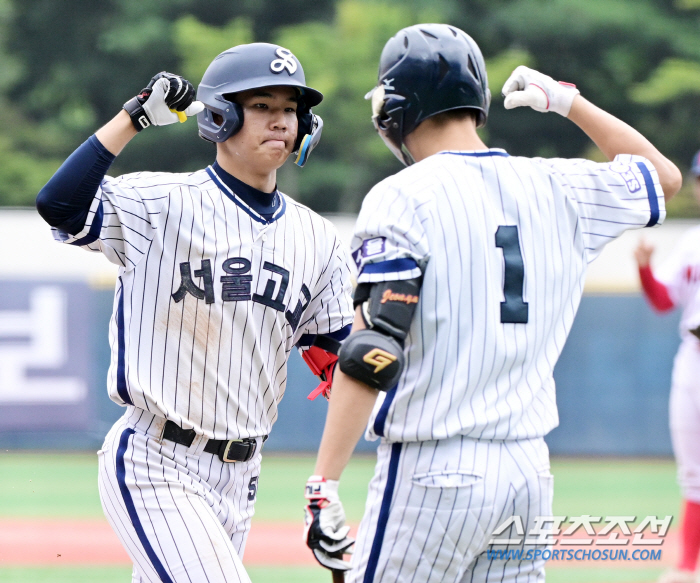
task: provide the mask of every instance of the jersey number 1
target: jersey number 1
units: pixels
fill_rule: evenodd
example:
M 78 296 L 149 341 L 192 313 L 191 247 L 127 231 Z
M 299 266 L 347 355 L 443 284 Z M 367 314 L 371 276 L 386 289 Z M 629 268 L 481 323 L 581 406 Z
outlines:
M 501 323 L 528 323 L 528 304 L 523 299 L 524 275 L 524 266 L 519 241 L 518 226 L 499 226 L 495 236 L 496 246 L 503 249 L 503 254 L 505 266 L 504 283 L 504 293 L 505 301 L 501 303 Z

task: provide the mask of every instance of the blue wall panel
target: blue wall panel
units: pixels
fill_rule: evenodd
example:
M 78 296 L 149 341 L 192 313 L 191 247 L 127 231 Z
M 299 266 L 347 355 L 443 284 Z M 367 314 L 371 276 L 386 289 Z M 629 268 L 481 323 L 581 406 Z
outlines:
M 661 317 L 653 313 L 640 296 L 632 295 L 600 296 L 584 296 L 570 336 L 555 371 L 561 425 L 547 437 L 551 453 L 565 455 L 669 455 L 671 451 L 668 423 L 668 401 L 672 360 L 679 343 L 677 328 L 678 314 Z M 86 289 L 80 312 L 71 313 L 70 320 L 77 327 L 90 329 L 89 360 L 93 365 L 83 374 L 90 387 L 91 422 L 78 432 L 68 421 L 63 431 L 55 425 L 46 429 L 0 428 L 0 448 L 66 448 L 97 449 L 110 426 L 124 410 L 110 401 L 106 393 L 105 382 L 109 360 L 107 327 L 112 307 L 112 291 L 91 291 Z M 318 382 L 294 350 L 290 362 L 286 394 L 280 405 L 280 416 L 266 445 L 266 451 L 315 451 L 320 440 L 327 407 L 325 400 L 320 397 L 312 402 L 305 397 Z M 18 308 L 0 295 L 0 312 Z M 373 451 L 377 444 L 362 440 L 358 447 L 359 451 Z M 84 318 L 86 322 L 75 323 L 75 318 Z
M 679 344 L 678 315 L 662 316 L 653 313 L 641 296 L 584 296 L 569 338 L 555 370 L 560 426 L 547 437 L 551 452 L 557 454 L 669 455 L 671 450 L 668 422 L 668 400 L 673 356 Z

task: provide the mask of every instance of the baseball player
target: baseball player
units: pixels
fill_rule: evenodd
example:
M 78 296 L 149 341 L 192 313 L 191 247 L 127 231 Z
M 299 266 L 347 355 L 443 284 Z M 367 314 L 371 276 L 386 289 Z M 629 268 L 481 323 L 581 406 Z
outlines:
M 322 100 L 322 94 L 306 85 L 302 65 L 288 49 L 258 42 L 232 48 L 219 55 L 209 66 L 195 95 L 191 84 L 177 75 L 161 72 L 115 117 L 72 154 L 38 195 L 37 207 L 62 242 L 100 252 L 119 267 L 110 332 L 112 358 L 108 381 L 109 396 L 127 411 L 108 434 L 99 456 L 99 488 L 104 512 L 133 561 L 133 582 L 250 582 L 241 562 L 257 492 L 262 446 L 275 420 L 287 379 L 286 362 L 292 348 L 314 346 L 309 359 L 329 381 L 335 360 L 322 347 L 332 349 L 349 331 L 351 320 L 351 260 L 330 223 L 277 190 L 276 171 L 292 153 L 302 166 L 320 137 L 322 122 L 310 109 Z M 142 172 L 113 178 L 105 176 L 111 162 L 138 132 L 197 114 L 200 136 L 216 144 L 216 161 L 206 169 L 184 174 Z
M 685 234 L 671 255 L 658 270 L 656 276 L 649 265 L 654 248 L 642 240 L 635 251 L 642 287 L 645 295 L 653 307 L 660 312 L 666 312 L 679 305 L 683 310 L 680 325 L 681 344 L 674 361 L 670 402 L 670 425 L 673 448 L 678 467 L 678 478 L 683 497 L 683 515 L 680 527 L 681 553 L 677 566 L 663 574 L 659 582 L 664 583 L 695 583 L 698 558 L 700 550 L 700 452 L 697 447 L 700 442 L 700 350 L 700 227 L 694 227 Z M 694 178 L 694 194 L 700 203 L 700 151 L 694 156 L 691 171 Z
M 613 162 L 600 164 L 584 160 L 521 158 L 485 146 L 476 130 L 486 122 L 490 99 L 484 61 L 476 43 L 459 28 L 429 23 L 405 28 L 388 41 L 380 58 L 378 86 L 371 92 L 374 125 L 383 141 L 408 167 L 376 185 L 365 198 L 356 226 L 353 247 L 359 270 L 354 328 L 342 346 L 314 476 L 307 481 L 306 539 L 320 563 L 338 571 L 349 568 L 350 582 L 531 582 L 544 580 L 544 558 L 526 550 L 542 549 L 554 525 L 536 518 L 552 515 L 552 479 L 544 436 L 558 424 L 553 371 L 580 302 L 587 265 L 609 241 L 628 229 L 656 225 L 665 218 L 665 199 L 675 194 L 681 185 L 680 171 L 634 129 L 588 102 L 573 85 L 558 82 L 534 70 L 519 66 L 503 86 L 506 109 L 525 106 L 566 116 L 586 133 Z M 378 459 L 351 565 L 340 557 L 351 545 L 337 488 L 341 473 L 365 427 L 369 439 L 379 438 Z M 488 556 L 491 541 L 510 540 L 508 550 L 523 550 L 522 560 L 498 560 Z M 507 531 L 494 532 L 511 518 Z

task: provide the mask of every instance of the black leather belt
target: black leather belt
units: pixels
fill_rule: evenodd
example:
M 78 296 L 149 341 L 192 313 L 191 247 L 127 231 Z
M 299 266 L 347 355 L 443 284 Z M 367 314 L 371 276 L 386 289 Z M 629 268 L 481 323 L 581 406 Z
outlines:
M 255 438 L 244 438 L 242 439 L 220 440 L 209 439 L 204 448 L 205 452 L 217 455 L 224 462 L 248 461 L 253 458 L 257 448 L 257 442 Z M 165 425 L 162 438 L 189 447 L 193 442 L 196 434 L 193 429 L 184 429 L 180 427 L 172 421 L 168 420 Z M 262 437 L 263 442 L 267 439 L 267 435 Z

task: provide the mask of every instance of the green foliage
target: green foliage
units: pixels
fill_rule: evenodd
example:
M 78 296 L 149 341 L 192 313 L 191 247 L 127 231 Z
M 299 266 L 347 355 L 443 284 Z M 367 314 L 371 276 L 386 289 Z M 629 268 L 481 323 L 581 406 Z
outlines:
M 204 72 L 215 56 L 233 46 L 254 42 L 252 24 L 250 19 L 242 17 L 234 19 L 222 27 L 211 26 L 200 22 L 193 15 L 186 15 L 177 20 L 174 25 L 174 43 L 182 64 L 180 71 L 187 78 L 193 80 L 201 79 Z
M 308 82 L 325 94 L 324 102 L 314 109 L 325 121 L 323 140 L 304 170 L 288 164 L 280 171 L 280 187 L 319 211 L 356 211 L 370 186 L 402 168 L 375 133 L 364 94 L 375 85 L 379 56 L 386 40 L 401 28 L 419 22 L 451 22 L 472 35 L 484 51 L 493 99 L 488 125 L 481 133 L 491 146 L 502 147 L 517 155 L 580 156 L 590 152 L 590 141 L 568 120 L 523 109 L 505 112 L 499 92 L 507 76 L 519 63 L 534 67 L 556 78 L 576 83 L 586 97 L 637 128 L 684 170 L 700 141 L 700 0 L 395 0 L 243 0 L 235 3 L 222 0 L 114 0 L 96 3 L 89 0 L 0 0 L 0 205 L 31 204 L 39 187 L 64 158 L 162 69 L 181 73 L 197 84 L 205 68 L 219 52 L 237 44 L 254 41 L 276 42 L 290 48 L 302 61 Z M 196 137 L 196 124 L 190 123 L 143 132 L 118 156 L 112 174 L 142 170 L 180 171 L 197 169 L 213 161 L 215 148 Z M 678 203 L 674 211 L 685 217 L 694 205 Z
M 521 49 L 508 49 L 503 52 L 490 59 L 486 59 L 486 65 L 490 91 L 494 100 L 502 99 L 501 90 L 506 81 L 516 67 L 521 65 L 528 66 L 532 66 L 533 59 L 529 53 Z
M 630 98 L 637 103 L 655 105 L 667 103 L 687 94 L 700 94 L 700 62 L 672 58 L 664 61 L 651 75 L 645 82 L 633 86 L 630 91 Z
M 324 102 L 314 109 L 324 120 L 324 133 L 322 142 L 314 152 L 312 162 L 299 173 L 297 196 L 300 200 L 321 211 L 357 211 L 362 198 L 371 186 L 389 173 L 402 168 L 377 135 L 371 122 L 371 107 L 363 96 L 377 84 L 378 57 L 387 39 L 404 27 L 422 21 L 440 20 L 440 14 L 400 3 L 370 2 L 363 0 L 343 0 L 337 4 L 336 18 L 330 23 L 314 22 L 281 28 L 275 42 L 291 49 L 303 64 L 307 83 L 324 93 Z

